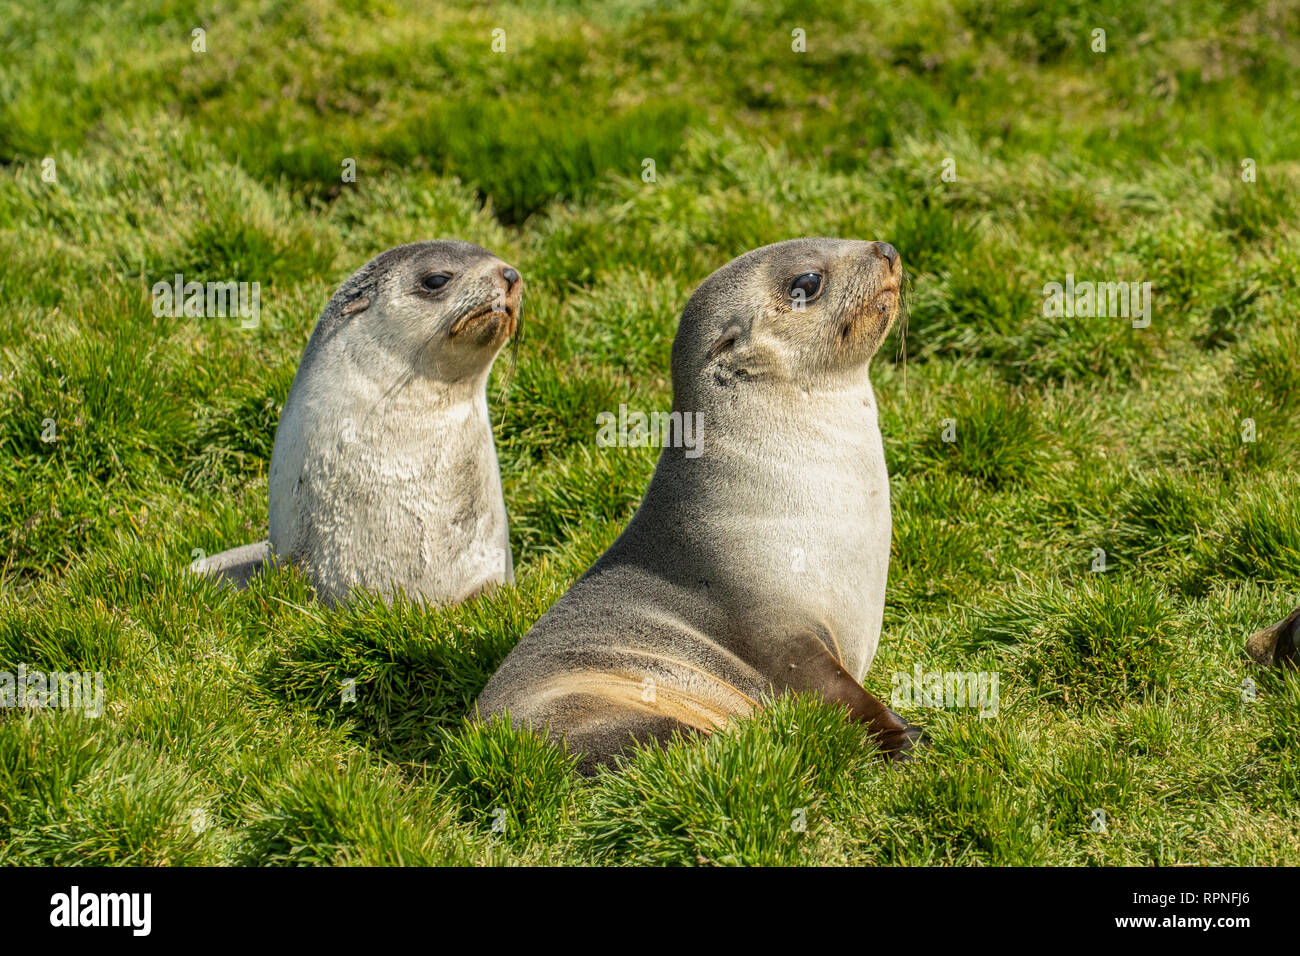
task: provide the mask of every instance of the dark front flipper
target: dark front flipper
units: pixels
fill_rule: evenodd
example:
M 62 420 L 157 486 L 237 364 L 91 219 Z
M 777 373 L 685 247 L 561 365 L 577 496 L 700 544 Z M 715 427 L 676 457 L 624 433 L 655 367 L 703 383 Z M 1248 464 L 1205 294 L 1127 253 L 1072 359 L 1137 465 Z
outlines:
M 253 577 L 270 563 L 270 542 L 264 541 L 254 544 L 247 545 L 195 560 L 190 566 L 190 570 L 196 574 L 215 577 L 234 585 L 237 589 L 245 589 Z
M 900 716 L 889 709 L 889 714 L 904 727 L 903 735 L 906 739 L 906 743 L 899 749 L 884 751 L 887 758 L 896 762 L 907 762 L 913 760 L 918 753 L 931 748 L 930 740 L 919 726 L 909 724 Z
M 1287 618 L 1273 625 L 1255 632 L 1246 642 L 1247 653 L 1258 663 L 1266 666 L 1279 665 L 1285 662 L 1300 664 L 1300 607 L 1297 607 Z
M 825 644 L 812 631 L 782 641 L 783 655 L 775 664 L 771 678 L 776 690 L 798 693 L 820 693 L 824 699 L 841 703 L 848 707 L 851 720 L 865 724 L 887 758 L 896 761 L 911 760 L 914 750 L 929 746 L 919 727 L 909 724 L 863 688 L 835 659 Z

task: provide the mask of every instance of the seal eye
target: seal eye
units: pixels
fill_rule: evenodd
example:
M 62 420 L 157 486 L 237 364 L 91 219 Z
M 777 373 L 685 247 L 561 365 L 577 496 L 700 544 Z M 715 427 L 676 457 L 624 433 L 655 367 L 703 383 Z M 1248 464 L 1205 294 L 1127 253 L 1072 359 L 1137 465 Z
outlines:
M 440 273 L 436 273 L 427 276 L 422 279 L 420 283 L 423 288 L 429 291 L 438 291 L 450 281 L 451 276 Z
M 797 301 L 808 301 L 817 295 L 822 285 L 822 277 L 819 273 L 811 272 L 796 277 L 791 284 L 789 293 L 791 298 Z

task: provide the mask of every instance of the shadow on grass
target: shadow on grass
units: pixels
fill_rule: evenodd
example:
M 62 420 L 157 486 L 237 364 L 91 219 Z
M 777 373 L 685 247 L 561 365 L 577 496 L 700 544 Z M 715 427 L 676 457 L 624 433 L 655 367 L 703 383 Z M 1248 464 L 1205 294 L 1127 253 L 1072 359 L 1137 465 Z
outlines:
M 537 574 L 521 587 L 506 587 L 454 608 L 430 607 L 402 598 L 389 607 L 375 597 L 363 596 L 346 608 L 328 609 L 320 605 L 307 606 L 275 640 L 276 652 L 256 679 L 273 696 L 327 721 L 347 721 L 350 737 L 398 764 L 424 764 L 435 760 L 445 743 L 440 731 L 459 728 L 472 711 L 477 696 L 506 655 L 558 594 L 561 585 L 547 583 Z

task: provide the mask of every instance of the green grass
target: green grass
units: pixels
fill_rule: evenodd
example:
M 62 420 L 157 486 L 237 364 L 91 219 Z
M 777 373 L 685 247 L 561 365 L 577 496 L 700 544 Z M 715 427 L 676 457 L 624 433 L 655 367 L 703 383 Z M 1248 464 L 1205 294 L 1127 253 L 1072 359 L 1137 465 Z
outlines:
M 1285 615 L 1300 597 L 1300 321 L 1300 71 L 1289 51 L 1300 28 L 1300 4 L 930 1 L 860 6 L 709 0 L 670 5 L 555 0 L 490 6 L 255 0 L 193 14 L 183 4 L 19 1 L 0 11 L 0 216 L 0 670 L 103 671 L 107 708 L 98 719 L 67 710 L 0 711 L 0 863 L 96 864 L 644 863 L 657 864 L 1294 864 L 1300 861 L 1300 686 L 1294 673 L 1259 673 L 1241 651 L 1246 634 Z M 596 413 L 618 407 L 667 408 L 671 335 L 689 292 L 716 267 L 759 244 L 812 234 L 891 240 L 907 265 L 910 317 L 872 365 L 893 484 L 894 548 L 882 647 L 865 684 L 886 699 L 895 673 L 989 670 L 1001 678 L 997 717 L 962 709 L 902 708 L 934 742 L 926 759 L 897 769 L 876 760 L 835 706 L 783 699 L 724 736 L 636 753 L 619 771 L 584 780 L 563 753 L 529 736 L 467 722 L 473 700 L 504 654 L 627 523 L 655 465 L 653 450 L 595 447 Z M 278 414 L 310 328 L 333 288 L 370 256 L 398 243 L 443 235 L 478 241 L 519 265 L 528 283 L 525 336 L 514 368 L 501 361 L 490 388 L 519 585 L 452 610 L 369 603 L 328 611 L 292 571 L 233 594 L 185 575 L 190 558 L 265 535 L 267 467 Z M 261 324 L 154 317 L 149 286 L 179 271 L 188 278 L 261 282 Z M 1076 279 L 1152 282 L 1152 322 L 1043 316 L 1042 286 Z M 1095 27 L 1107 30 L 1107 52 L 1089 49 Z M 790 51 L 794 28 L 806 30 L 807 53 Z M 507 31 L 507 53 L 490 51 L 495 28 Z M 190 51 L 196 26 L 206 29 L 206 53 Z

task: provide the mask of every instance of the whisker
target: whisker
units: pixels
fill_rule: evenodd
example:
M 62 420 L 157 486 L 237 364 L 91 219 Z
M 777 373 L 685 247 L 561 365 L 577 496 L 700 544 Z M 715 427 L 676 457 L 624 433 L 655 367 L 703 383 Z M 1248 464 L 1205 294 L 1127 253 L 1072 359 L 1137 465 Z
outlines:
M 907 384 L 907 333 L 910 316 L 911 275 L 904 269 L 900 283 L 899 304 L 899 339 L 897 359 L 901 361 L 903 389 L 906 390 Z
M 504 403 L 509 384 L 517 370 L 519 347 L 524 335 L 524 301 L 521 297 L 516 322 L 516 330 L 511 340 L 510 357 L 506 372 L 502 380 L 497 402 L 501 409 L 501 418 L 497 424 L 504 424 Z

